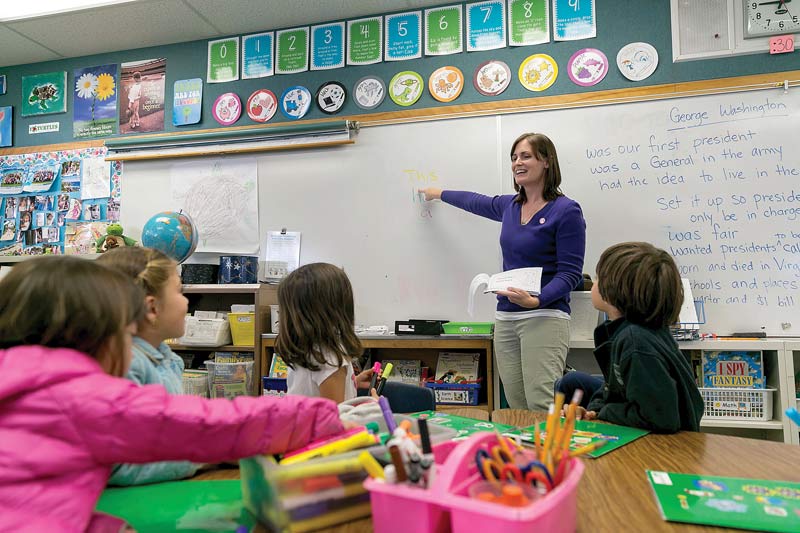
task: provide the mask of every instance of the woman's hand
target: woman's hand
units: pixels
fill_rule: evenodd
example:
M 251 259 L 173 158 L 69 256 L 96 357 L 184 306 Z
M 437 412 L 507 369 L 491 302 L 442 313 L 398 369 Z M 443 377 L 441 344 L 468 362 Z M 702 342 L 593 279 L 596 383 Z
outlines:
M 437 188 L 433 187 L 429 187 L 418 189 L 418 193 L 423 194 L 426 201 L 437 200 L 441 199 L 442 189 Z
M 540 303 L 538 297 L 530 295 L 527 291 L 513 287 L 509 287 L 504 291 L 497 291 L 497 294 L 507 297 L 511 302 L 525 308 L 535 309 L 539 307 Z

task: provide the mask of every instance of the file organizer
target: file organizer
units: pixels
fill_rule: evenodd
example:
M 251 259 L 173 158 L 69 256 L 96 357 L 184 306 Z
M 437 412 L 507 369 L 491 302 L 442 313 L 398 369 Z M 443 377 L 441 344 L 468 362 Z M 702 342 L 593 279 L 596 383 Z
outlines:
M 577 488 L 585 466 L 578 458 L 571 459 L 564 477 L 558 486 L 538 500 L 524 507 L 514 508 L 470 498 L 468 492 L 470 486 L 483 480 L 474 461 L 476 450 L 497 443 L 496 433 L 482 432 L 473 435 L 464 441 L 443 443 L 433 447 L 437 469 L 436 477 L 431 487 L 426 489 L 406 484 L 389 484 L 368 478 L 363 485 L 370 491 L 374 533 L 450 533 L 484 533 L 488 531 L 501 531 L 505 533 L 520 533 L 534 531 L 546 531 L 550 533 L 566 533 L 575 531 L 577 522 Z

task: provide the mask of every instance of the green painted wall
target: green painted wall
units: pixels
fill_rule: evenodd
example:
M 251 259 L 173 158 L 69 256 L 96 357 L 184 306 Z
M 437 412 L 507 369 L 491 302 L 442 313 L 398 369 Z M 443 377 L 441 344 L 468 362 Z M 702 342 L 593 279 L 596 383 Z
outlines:
M 269 88 L 279 97 L 286 88 L 296 85 L 307 86 L 313 95 L 322 83 L 332 80 L 340 81 L 350 90 L 357 80 L 368 74 L 378 74 L 388 83 L 392 76 L 401 70 L 416 70 L 426 79 L 437 68 L 447 65 L 457 65 L 468 79 L 462 95 L 449 105 L 437 102 L 426 92 L 411 109 L 484 102 L 498 99 L 513 99 L 635 87 L 640 86 L 793 70 L 800 67 L 796 54 L 771 55 L 761 54 L 678 63 L 672 63 L 669 0 L 597 0 L 597 38 L 584 40 L 434 57 L 325 71 L 317 71 L 217 84 L 204 84 L 202 120 L 199 124 L 177 128 L 171 125 L 172 95 L 175 80 L 206 77 L 207 40 L 89 56 L 57 61 L 0 68 L 0 73 L 7 76 L 8 93 L 0 96 L 0 106 L 14 105 L 14 147 L 72 142 L 73 70 L 77 68 L 163 57 L 167 58 L 165 117 L 165 132 L 173 132 L 222 127 L 211 116 L 210 108 L 215 98 L 224 92 L 236 92 L 244 102 L 258 88 Z M 614 66 L 603 81 L 591 88 L 583 88 L 571 83 L 564 69 L 567 60 L 578 49 L 592 47 L 601 49 L 613 63 L 619 48 L 633 41 L 647 41 L 659 51 L 660 63 L 655 73 L 643 82 L 634 83 L 624 78 Z M 67 70 L 69 95 L 67 113 L 22 118 L 19 114 L 21 76 L 53 71 Z M 534 53 L 547 53 L 556 60 L 560 68 L 559 77 L 553 86 L 541 93 L 528 92 L 516 81 L 516 72 L 523 59 Z M 515 80 L 501 96 L 491 98 L 480 95 L 471 84 L 472 74 L 478 65 L 489 59 L 501 59 L 510 65 Z M 60 121 L 60 132 L 30 136 L 27 132 L 29 123 Z M 372 113 L 406 110 L 387 99 Z M 363 114 L 362 110 L 349 99 L 339 116 Z M 312 105 L 312 110 L 300 121 L 328 117 Z M 294 124 L 279 112 L 268 124 L 283 122 Z M 235 126 L 255 125 L 244 113 Z M 284 29 L 265 27 L 264 31 Z

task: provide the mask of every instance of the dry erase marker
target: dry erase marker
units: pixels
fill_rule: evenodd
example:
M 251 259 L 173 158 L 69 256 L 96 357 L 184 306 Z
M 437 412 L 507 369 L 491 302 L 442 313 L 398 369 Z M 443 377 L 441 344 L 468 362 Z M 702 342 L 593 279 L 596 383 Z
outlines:
M 378 395 L 382 394 L 383 389 L 388 378 L 392 371 L 393 367 L 393 363 L 387 363 L 381 376 L 380 381 L 378 385 L 377 392 Z

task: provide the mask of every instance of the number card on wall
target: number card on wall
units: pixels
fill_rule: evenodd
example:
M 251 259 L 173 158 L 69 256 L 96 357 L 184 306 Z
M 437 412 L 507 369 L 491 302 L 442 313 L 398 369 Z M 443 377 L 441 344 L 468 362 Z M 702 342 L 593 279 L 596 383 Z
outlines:
M 274 32 L 266 32 L 262 33 L 249 35 L 242 37 L 242 79 L 249 79 L 266 77 L 274 75 L 274 61 L 273 52 Z
M 344 67 L 345 63 L 344 52 L 344 33 L 345 29 L 344 22 L 312 26 L 311 31 L 311 70 L 324 70 Z
M 505 47 L 506 41 L 505 8 L 504 0 L 479 2 L 467 5 L 467 51 L 475 51 L 490 50 Z
M 289 74 L 308 71 L 308 50 L 309 28 L 304 27 L 278 31 L 277 34 L 277 67 L 276 72 L 279 74 Z
M 386 16 L 385 61 L 396 61 L 421 58 L 421 11 L 411 12 Z
M 348 32 L 347 65 L 361 65 L 372 64 L 380 62 L 383 56 L 382 49 L 383 40 L 382 33 L 382 17 L 378 16 L 350 21 L 348 21 Z
M 460 53 L 463 51 L 462 36 L 462 14 L 461 5 L 438 8 L 425 10 L 425 55 L 444 55 Z
M 239 66 L 239 41 L 238 37 L 209 41 L 208 44 L 208 56 L 207 79 L 207 83 L 220 83 L 238 80 Z
M 550 43 L 549 18 L 549 0 L 508 0 L 508 6 L 509 46 L 523 46 L 546 43 Z
M 577 40 L 596 37 L 596 20 L 594 0 L 554 0 L 554 18 L 553 23 L 556 41 L 564 41 Z

